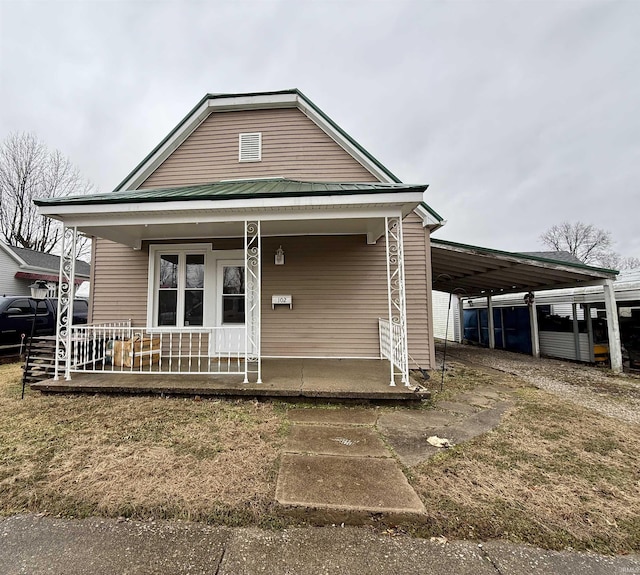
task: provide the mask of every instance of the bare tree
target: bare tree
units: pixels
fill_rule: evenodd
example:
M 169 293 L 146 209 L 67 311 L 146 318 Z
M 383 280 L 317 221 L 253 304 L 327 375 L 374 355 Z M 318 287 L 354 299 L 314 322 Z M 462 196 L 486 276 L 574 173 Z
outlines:
M 629 269 L 640 266 L 640 259 L 631 257 L 623 257 L 612 249 L 613 241 L 609 231 L 581 222 L 572 223 L 565 221 L 560 224 L 554 225 L 540 236 L 540 241 L 546 246 L 556 251 L 565 251 L 569 252 L 585 263 L 618 270 Z
M 0 237 L 10 245 L 50 253 L 56 249 L 61 238 L 62 228 L 60 223 L 40 215 L 32 200 L 39 198 L 57 197 L 88 193 L 93 190 L 92 184 L 82 176 L 76 167 L 58 150 L 51 151 L 32 133 L 13 133 L 8 136 L 0 147 Z M 81 252 L 86 252 L 89 240 L 85 238 L 81 243 Z
M 616 270 L 627 270 L 639 268 L 640 270 L 640 258 L 634 257 L 624 257 L 617 253 L 612 252 L 601 257 L 598 263 L 603 267 Z
M 542 243 L 556 251 L 568 251 L 586 264 L 593 264 L 598 263 L 601 256 L 611 251 L 612 240 L 610 232 L 582 222 L 572 223 L 565 221 L 560 224 L 554 225 L 541 235 L 540 239 Z

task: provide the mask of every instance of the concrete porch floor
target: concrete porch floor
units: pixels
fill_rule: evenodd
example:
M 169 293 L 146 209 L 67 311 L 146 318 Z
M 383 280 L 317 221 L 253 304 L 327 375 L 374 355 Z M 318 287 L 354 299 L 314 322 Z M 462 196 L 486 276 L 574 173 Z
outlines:
M 293 398 L 325 398 L 379 400 L 419 400 L 428 397 L 424 392 L 417 393 L 399 383 L 394 387 L 389 386 L 390 368 L 387 360 L 349 359 L 262 359 L 263 384 L 242 384 L 243 374 L 219 375 L 197 375 L 146 373 L 119 373 L 115 372 L 93 373 L 73 373 L 71 380 L 49 380 L 31 384 L 32 389 L 47 393 L 126 393 L 216 396 L 237 396 Z

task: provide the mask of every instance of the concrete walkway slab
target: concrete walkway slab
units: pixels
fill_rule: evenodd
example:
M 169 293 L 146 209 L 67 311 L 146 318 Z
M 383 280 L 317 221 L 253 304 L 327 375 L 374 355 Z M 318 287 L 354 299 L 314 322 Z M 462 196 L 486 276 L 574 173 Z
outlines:
M 392 515 L 424 516 L 425 509 L 421 501 L 408 482 L 398 465 L 393 459 L 313 455 L 283 454 L 276 489 L 276 500 L 281 504 L 288 506 L 348 511 L 356 515 L 363 513 L 384 513 Z
M 635 575 L 640 574 L 640 566 L 636 558 L 610 557 L 589 553 L 559 552 L 539 549 L 534 547 L 520 545 L 516 546 L 509 543 L 496 541 L 482 544 L 483 549 L 501 575 L 546 575 L 550 574 L 559 575 Z
M 434 421 L 441 421 L 446 424 L 438 427 L 422 427 L 412 424 L 411 416 L 414 411 L 396 412 L 405 417 L 393 417 L 381 416 L 378 425 L 386 440 L 404 465 L 415 466 L 443 450 L 427 443 L 427 438 L 432 435 L 447 439 L 454 444 L 462 443 L 490 431 L 499 424 L 506 410 L 514 404 L 509 401 L 492 402 L 493 407 L 477 411 L 470 415 L 465 416 L 439 413 L 444 417 L 434 418 Z
M 434 542 L 406 537 L 392 537 L 379 535 L 359 527 L 332 527 L 287 529 L 281 532 L 266 532 L 255 529 L 236 530 L 236 535 L 229 544 L 217 575 L 253 575 L 257 573 L 267 573 L 271 575 L 304 575 L 335 574 L 380 575 L 496 575 L 496 571 L 475 543 L 467 542 L 456 542 L 444 546 Z
M 390 453 L 376 432 L 368 427 L 303 425 L 294 425 L 291 429 L 284 448 L 285 452 L 338 455 L 357 457 L 391 457 Z
M 375 408 L 369 409 L 338 409 L 314 407 L 305 409 L 301 408 L 291 409 L 287 411 L 287 416 L 292 422 L 349 425 L 375 425 L 378 416 L 378 412 Z
M 436 406 L 438 410 L 439 409 L 455 413 L 464 414 L 468 415 L 477 412 L 479 408 L 476 408 L 466 403 L 455 401 L 439 401 Z
M 471 392 L 465 392 L 467 393 L 462 393 L 455 396 L 454 401 L 466 403 L 472 406 L 483 408 L 488 408 L 492 406 L 494 402 L 492 399 L 490 399 L 483 395 Z
M 225 528 L 214 528 L 183 523 L 149 522 L 134 522 L 95 518 L 80 520 L 71 520 L 23 515 L 0 520 L 0 571 L 1 575 L 40 574 L 89 575 L 99 574 L 182 575 L 202 575 L 216 573 L 232 530 Z
M 453 541 L 445 544 L 406 536 L 391 536 L 368 529 L 349 527 L 292 528 L 280 530 L 262 530 L 254 528 L 226 528 L 186 522 L 145 522 L 98 518 L 80 520 L 21 515 L 0 518 L 0 572 L 4 575 L 102 575 L 106 574 L 151 575 L 253 575 L 259 573 L 274 575 L 308 575 L 350 573 L 361 575 L 550 575 L 637 575 L 640 571 L 640 555 L 610 557 L 590 553 L 556 552 L 500 541 L 479 544 L 471 541 Z
M 460 416 L 455 414 L 445 413 L 431 409 L 426 410 L 401 410 L 382 413 L 378 420 L 378 427 L 382 429 L 409 429 L 413 431 L 427 431 L 433 428 L 446 426 L 460 420 Z

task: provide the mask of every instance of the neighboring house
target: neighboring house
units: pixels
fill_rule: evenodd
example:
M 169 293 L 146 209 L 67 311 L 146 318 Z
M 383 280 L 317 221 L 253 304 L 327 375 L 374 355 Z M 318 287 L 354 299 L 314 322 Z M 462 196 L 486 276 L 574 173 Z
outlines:
M 173 373 L 239 373 L 252 380 L 261 380 L 261 358 L 390 358 L 392 378 L 408 384 L 409 363 L 428 369 L 434 367 L 434 344 L 431 322 L 430 232 L 443 224 L 441 218 L 422 201 L 426 185 L 405 185 L 298 90 L 274 92 L 205 96 L 112 193 L 36 201 L 42 213 L 65 222 L 66 235 L 65 254 L 75 242 L 75 230 L 94 236 L 92 262 L 91 328 L 77 328 L 76 339 L 93 338 L 93 357 L 75 358 L 67 371 L 96 368 L 96 352 L 105 338 L 116 342 L 127 334 L 139 334 L 141 348 L 161 370 Z M 111 360 L 112 370 L 126 365 L 115 346 Z M 134 326 L 118 333 L 118 322 L 130 320 Z
M 51 297 L 57 296 L 57 289 L 59 277 L 60 260 L 59 256 L 7 245 L 0 241 L 0 268 L 2 272 L 0 276 L 0 295 L 31 295 L 29 286 L 37 280 L 43 280 L 48 283 Z M 77 285 L 90 280 L 90 264 L 77 259 L 75 273 L 75 281 Z
M 450 341 L 459 341 L 460 337 L 460 326 L 458 306 L 458 299 L 451 294 L 435 290 L 432 293 L 433 325 L 434 337 L 442 340 L 446 339 Z

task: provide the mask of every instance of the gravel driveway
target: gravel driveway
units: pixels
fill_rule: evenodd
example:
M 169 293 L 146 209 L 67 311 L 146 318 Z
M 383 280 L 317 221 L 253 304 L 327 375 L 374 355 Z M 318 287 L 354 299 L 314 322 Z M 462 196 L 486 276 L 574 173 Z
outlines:
M 568 400 L 606 415 L 634 424 L 640 424 L 640 377 L 633 375 L 615 375 L 608 369 L 544 358 L 537 359 L 530 356 L 498 350 L 491 350 L 475 346 L 447 343 L 447 359 L 467 364 L 493 369 L 516 376 L 527 383 L 547 391 L 561 396 Z M 438 363 L 442 366 L 442 343 L 437 348 Z

